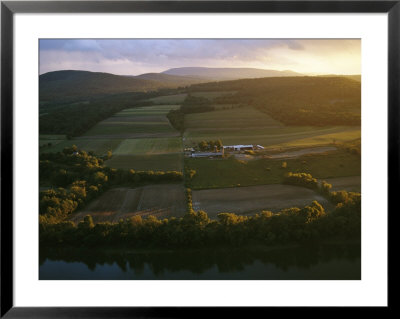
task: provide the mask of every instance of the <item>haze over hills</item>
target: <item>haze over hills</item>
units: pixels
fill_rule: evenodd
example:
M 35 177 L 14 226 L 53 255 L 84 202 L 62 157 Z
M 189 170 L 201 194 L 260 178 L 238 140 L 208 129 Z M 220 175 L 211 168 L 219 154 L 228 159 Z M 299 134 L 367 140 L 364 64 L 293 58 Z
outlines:
M 76 70 L 62 70 L 45 73 L 39 76 L 40 96 L 40 102 L 49 101 L 103 94 L 110 94 L 128 92 L 141 92 L 152 91 L 164 88 L 173 88 L 182 87 L 194 84 L 215 81 L 248 78 L 283 76 L 295 76 L 300 74 L 290 71 L 282 71 L 242 68 L 209 68 L 195 67 L 193 68 L 178 68 L 172 69 L 159 73 L 147 73 L 136 76 L 124 76 L 107 73 Z
M 275 77 L 302 76 L 302 74 L 289 70 L 282 71 L 251 68 L 218 68 L 196 67 L 183 67 L 179 68 L 172 68 L 161 73 L 165 74 L 179 76 L 203 78 L 216 81 L 227 80 L 243 79 L 252 78 Z
M 117 75 L 108 73 L 73 70 L 65 70 L 49 72 L 39 76 L 40 96 L 40 102 L 62 101 L 66 101 L 98 95 L 123 93 L 128 92 L 142 92 L 155 91 L 161 89 L 170 89 L 208 82 L 276 77 L 295 77 L 304 75 L 289 70 L 283 71 L 258 69 L 252 68 L 217 68 L 195 67 L 183 67 L 170 69 L 160 73 L 147 73 L 136 76 Z M 358 75 L 327 75 L 324 77 L 345 77 L 353 79 L 360 82 L 362 76 Z

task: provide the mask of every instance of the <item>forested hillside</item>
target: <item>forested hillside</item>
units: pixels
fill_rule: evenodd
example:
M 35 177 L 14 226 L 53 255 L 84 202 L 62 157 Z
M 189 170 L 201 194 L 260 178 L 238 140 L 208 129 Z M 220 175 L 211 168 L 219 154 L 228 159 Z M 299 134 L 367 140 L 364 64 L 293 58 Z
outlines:
M 237 91 L 234 95 L 216 98 L 216 102 L 222 104 L 241 103 L 250 105 L 255 107 L 287 125 L 311 125 L 315 126 L 330 125 L 361 125 L 361 83 L 345 77 L 278 77 L 275 78 L 250 79 L 192 85 L 189 89 L 190 92 L 205 91 Z
M 175 88 L 186 83 L 183 81 L 170 81 L 160 78 L 157 80 L 144 77 L 143 78 L 123 76 L 106 73 L 67 70 L 65 71 L 59 71 L 51 72 L 40 75 L 39 79 L 40 93 L 40 103 L 56 101 L 59 102 L 64 100 L 68 101 L 74 98 L 83 98 L 96 95 L 110 94 L 128 92 L 143 92 L 154 91 L 161 88 Z

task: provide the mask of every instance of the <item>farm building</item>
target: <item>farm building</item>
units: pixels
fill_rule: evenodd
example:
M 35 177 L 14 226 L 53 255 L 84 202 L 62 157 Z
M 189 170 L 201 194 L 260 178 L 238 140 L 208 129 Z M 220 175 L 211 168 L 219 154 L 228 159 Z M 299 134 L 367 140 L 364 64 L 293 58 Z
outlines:
M 253 150 L 254 148 L 254 146 L 252 145 L 231 145 L 227 146 L 223 146 L 224 149 L 229 150 L 239 151 L 242 150 Z
M 192 152 L 191 157 L 221 157 L 225 154 L 222 152 L 198 152 L 197 153 L 193 153 Z
M 194 148 L 185 148 L 184 151 L 185 156 L 191 156 L 191 154 L 195 152 Z

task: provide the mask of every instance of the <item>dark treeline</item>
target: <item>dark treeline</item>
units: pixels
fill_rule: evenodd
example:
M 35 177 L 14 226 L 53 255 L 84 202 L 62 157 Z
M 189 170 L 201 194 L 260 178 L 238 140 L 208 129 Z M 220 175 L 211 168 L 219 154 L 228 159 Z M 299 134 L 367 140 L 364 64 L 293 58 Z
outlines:
M 224 104 L 235 103 L 247 104 L 255 107 L 287 125 L 311 125 L 315 126 L 332 125 L 361 125 L 361 83 L 345 77 L 282 77 L 277 78 L 248 79 L 213 83 L 208 83 L 192 85 L 189 89 L 190 92 L 203 91 L 238 91 L 233 95 L 216 98 L 215 102 Z
M 315 201 L 310 205 L 303 208 L 289 208 L 276 213 L 265 211 L 253 216 L 241 216 L 230 213 L 220 213 L 217 220 L 210 220 L 207 214 L 203 211 L 187 213 L 183 218 L 174 218 L 160 220 L 153 216 L 143 219 L 139 215 L 114 224 L 108 223 L 102 223 L 94 224 L 91 216 L 87 216 L 77 225 L 67 221 L 53 224 L 44 222 L 40 222 L 40 243 L 46 246 L 98 247 L 103 246 L 126 248 L 199 248 L 226 246 L 238 247 L 245 245 L 271 245 L 295 243 L 318 242 L 329 239 L 339 239 L 360 238 L 361 224 L 361 203 L 360 198 L 352 198 L 337 205 L 335 210 L 327 214 L 319 203 Z
M 165 89 L 155 92 L 147 92 L 127 93 L 106 95 L 87 97 L 87 99 L 72 100 L 65 103 L 65 101 L 58 101 L 44 104 L 40 107 L 39 130 L 39 134 L 62 134 L 68 137 L 79 136 L 101 121 L 124 109 L 129 108 L 152 105 L 154 103 L 143 100 L 159 96 L 167 93 Z
M 290 172 L 285 175 L 284 184 L 288 184 L 298 186 L 309 188 L 317 191 L 324 196 L 334 204 L 345 203 L 349 201 L 361 201 L 361 194 L 357 192 L 348 192 L 344 190 L 340 191 L 331 191 L 332 185 L 323 180 L 319 185 L 317 179 L 313 178 L 311 174 L 303 173 L 294 173 Z
M 294 173 L 290 172 L 285 175 L 285 177 L 283 183 L 292 185 L 304 187 L 316 190 L 317 188 L 318 190 L 318 183 L 317 179 L 313 178 L 311 174 L 305 173 Z
M 171 110 L 167 115 L 167 117 L 174 128 L 182 133 L 185 129 L 184 122 L 184 118 L 185 114 L 198 113 L 202 113 L 207 112 L 214 111 L 215 107 L 211 106 L 211 101 L 206 98 L 202 97 L 196 97 L 189 94 L 188 95 L 183 102 L 180 108 L 176 110 Z
M 76 146 L 69 148 L 65 148 L 63 152 L 55 153 L 46 153 L 40 154 L 39 163 L 39 172 L 41 185 L 52 185 L 51 189 L 46 190 L 39 192 L 39 204 L 40 222 L 53 223 L 62 221 L 69 215 L 78 209 L 83 207 L 90 201 L 97 197 L 112 186 L 119 185 L 123 185 L 135 187 L 150 183 L 157 183 L 180 182 L 183 180 L 183 173 L 174 171 L 146 171 L 124 170 L 106 167 L 103 163 L 103 159 L 97 157 L 82 150 L 78 150 Z

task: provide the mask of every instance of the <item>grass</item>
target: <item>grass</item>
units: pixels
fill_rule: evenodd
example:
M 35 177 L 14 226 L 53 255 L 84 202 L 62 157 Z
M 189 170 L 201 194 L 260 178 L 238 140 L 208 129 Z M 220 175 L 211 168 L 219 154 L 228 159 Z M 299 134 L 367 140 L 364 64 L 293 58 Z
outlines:
M 188 94 L 185 93 L 181 94 L 171 95 L 156 97 L 145 101 L 150 101 L 156 104 L 180 104 L 183 102 L 187 95 Z
M 133 117 L 141 115 L 160 115 L 166 114 L 172 109 L 176 109 L 180 107 L 179 105 L 159 105 L 155 106 L 149 106 L 133 108 L 123 110 L 119 112 L 114 115 L 115 117 L 126 116 Z
M 135 137 L 132 135 L 140 135 L 140 137 L 153 137 L 151 136 L 166 134 L 172 136 L 178 133 L 170 124 L 166 116 L 169 111 L 178 107 L 177 105 L 159 105 L 157 106 L 141 107 L 126 109 L 105 120 L 100 122 L 84 134 L 84 136 L 101 136 L 128 137 Z
M 282 127 L 281 123 L 273 119 L 268 115 L 257 110 L 251 107 L 244 107 L 240 108 L 236 108 L 229 110 L 220 110 L 212 112 L 189 114 L 185 117 L 185 125 L 190 131 L 198 129 L 244 128 L 253 127 L 269 128 L 272 127 Z
M 231 157 L 224 159 L 191 158 L 185 159 L 185 167 L 197 171 L 191 182 L 193 189 L 201 189 L 231 187 L 282 183 L 285 173 L 290 172 L 304 172 L 312 174 L 317 179 L 361 175 L 361 162 L 359 156 L 343 151 L 337 151 L 333 153 L 308 155 L 300 157 L 296 159 L 275 160 L 271 159 L 257 159 L 249 161 L 239 161 Z M 281 168 L 283 161 L 287 162 L 287 169 Z
M 115 155 L 139 155 L 143 154 L 147 155 L 156 154 L 175 153 L 182 152 L 182 147 L 181 138 L 157 138 L 135 139 L 125 139 L 118 147 L 114 152 Z
M 65 141 L 66 140 L 62 140 L 46 139 L 39 139 L 39 146 L 45 146 L 46 144 L 46 149 L 51 149 L 56 145 L 61 143 Z M 51 146 L 48 146 L 50 142 Z
M 183 167 L 183 154 L 179 153 L 174 153 L 170 154 L 148 155 L 113 155 L 111 159 L 105 162 L 106 165 L 113 168 L 128 169 L 142 170 L 165 171 L 182 171 Z
M 209 92 L 195 92 L 191 93 L 192 96 L 199 97 L 204 97 L 209 99 L 212 100 L 218 97 L 230 95 L 232 95 L 236 93 L 236 91 L 211 91 Z
M 39 137 L 39 139 L 48 140 L 62 140 L 66 139 L 66 136 L 64 135 L 56 135 L 44 134 L 40 134 Z
M 39 146 L 41 146 L 41 147 L 46 145 L 46 147 L 45 147 L 40 150 L 41 152 L 50 150 L 57 145 L 65 141 L 66 140 L 66 136 L 64 135 L 56 135 L 44 134 L 40 134 L 39 137 Z M 51 146 L 48 146 L 50 142 Z
M 123 125 L 117 123 L 113 124 L 101 124 L 97 125 L 86 133 L 85 136 L 108 135 L 119 135 L 142 134 L 150 136 L 156 133 L 175 133 L 176 131 L 167 123 L 158 124 L 146 123 L 130 123 Z
M 190 114 L 185 117 L 185 125 L 187 129 L 184 134 L 185 141 L 185 146 L 191 146 L 202 140 L 210 140 L 221 139 L 224 145 L 239 144 L 260 144 L 267 148 L 302 147 L 306 147 L 330 144 L 334 142 L 347 142 L 360 138 L 361 134 L 360 127 L 350 126 L 332 126 L 328 127 L 296 126 L 285 126 L 273 119 L 268 115 L 252 107 L 241 107 L 232 109 L 204 113 Z

